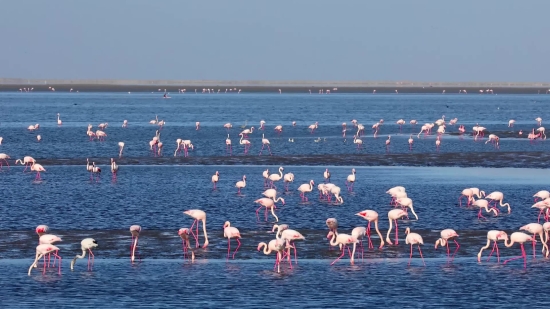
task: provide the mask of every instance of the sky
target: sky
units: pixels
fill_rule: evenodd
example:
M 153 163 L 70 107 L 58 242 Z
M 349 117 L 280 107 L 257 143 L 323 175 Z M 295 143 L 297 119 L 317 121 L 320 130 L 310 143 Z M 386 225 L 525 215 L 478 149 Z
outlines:
M 334 1 L 316 0 L 198 0 L 194 1 L 176 0 L 103 0 L 85 1 L 63 0 L 20 0 L 2 2 L 0 13 L 0 77 L 25 78 L 104 79 L 248 80 L 407 81 L 450 82 L 468 81 L 523 82 L 550 81 L 550 0 L 515 1 L 507 0 L 462 1 L 422 0 L 415 1 L 363 0 Z

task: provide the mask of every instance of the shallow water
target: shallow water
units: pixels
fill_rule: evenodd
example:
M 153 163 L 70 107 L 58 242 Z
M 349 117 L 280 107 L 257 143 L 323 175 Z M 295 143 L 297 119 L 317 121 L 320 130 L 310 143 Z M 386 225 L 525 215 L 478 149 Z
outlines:
M 229 132 L 234 154 L 242 157 L 258 156 L 262 145 L 261 134 L 270 140 L 272 153 L 279 156 L 322 154 L 343 155 L 360 153 L 373 154 L 398 153 L 436 153 L 434 135 L 416 137 L 422 124 L 433 122 L 446 114 L 446 119 L 458 118 L 458 124 L 464 124 L 469 133 L 458 137 L 458 126 L 448 126 L 439 153 L 513 151 L 518 152 L 550 150 L 547 142 L 530 143 L 526 138 L 528 131 L 538 127 L 534 119 L 539 116 L 546 120 L 543 105 L 550 102 L 550 96 L 536 95 L 394 95 L 330 95 L 326 96 L 245 94 L 241 95 L 175 95 L 169 100 L 160 99 L 158 94 L 82 93 L 0 93 L 0 134 L 4 139 L 0 149 L 14 158 L 30 155 L 37 159 L 103 157 L 118 156 L 118 142 L 125 142 L 124 157 L 152 156 L 148 143 L 153 138 L 158 127 L 148 123 L 157 115 L 167 123 L 161 131 L 164 156 L 174 156 L 177 138 L 190 139 L 195 146 L 189 155 L 205 157 L 227 155 L 225 141 Z M 494 132 L 502 138 L 500 148 L 496 149 L 492 144 L 485 144 L 486 138 L 475 141 L 471 135 L 471 127 L 477 123 L 486 127 L 489 133 Z M 246 122 L 257 129 L 261 119 L 266 120 L 266 130 L 256 130 L 248 136 L 252 147 L 247 156 L 239 142 L 240 126 Z M 98 123 L 108 123 L 106 140 L 90 142 L 86 134 L 87 124 L 92 123 L 96 131 Z M 355 118 L 366 127 L 361 150 L 353 142 L 354 129 L 351 122 Z M 386 119 L 377 137 L 373 136 L 371 126 L 381 119 Z M 348 122 L 347 138 L 342 137 L 341 122 Z M 394 122 L 402 117 L 407 123 L 401 131 Z M 26 127 L 39 122 L 41 128 L 30 133 Z M 320 125 L 312 135 L 307 127 L 317 121 Z M 279 124 L 283 125 L 283 132 L 280 137 L 272 129 Z M 412 133 L 415 141 L 411 152 L 407 140 Z M 508 119 L 517 120 L 515 128 L 508 128 Z M 64 124 L 58 128 L 56 120 L 58 111 Z M 228 132 L 222 126 L 230 121 L 234 127 Z M 410 119 L 416 119 L 420 125 L 413 127 L 408 124 Z M 385 145 L 388 135 L 393 136 L 388 150 Z M 127 129 L 121 127 L 123 119 L 130 121 Z M 197 131 L 194 126 L 196 121 L 201 121 L 201 129 Z M 35 135 L 41 135 L 42 141 L 38 143 Z M 291 121 L 297 121 L 297 127 L 291 127 Z M 518 130 L 523 130 L 526 134 L 519 136 Z
M 550 97 L 542 96 L 341 95 L 319 96 L 295 95 L 174 95 L 171 100 L 158 99 L 158 94 L 119 94 L 1 93 L 0 136 L 5 137 L 0 149 L 14 158 L 32 154 L 46 168 L 41 181 L 34 181 L 35 173 L 23 173 L 23 166 L 3 168 L 0 173 L 0 273 L 0 283 L 8 296 L 0 299 L 0 307 L 31 307 L 37 304 L 87 308 L 102 307 L 164 308 L 179 305 L 198 308 L 232 306 L 252 308 L 280 305 L 318 308 L 322 306 L 359 307 L 367 303 L 381 306 L 428 307 L 451 305 L 470 308 L 494 307 L 514 308 L 541 303 L 538 289 L 547 286 L 541 273 L 550 270 L 549 260 L 542 258 L 538 241 L 534 260 L 530 244 L 526 244 L 527 270 L 520 259 L 504 266 L 493 260 L 477 262 L 476 254 L 485 243 L 487 230 L 497 229 L 512 233 L 525 224 L 537 221 L 538 210 L 531 208 L 536 191 L 547 189 L 550 177 L 546 170 L 533 168 L 367 167 L 363 165 L 398 164 L 418 165 L 443 164 L 490 166 L 546 166 L 547 142 L 532 143 L 514 136 L 519 129 L 530 130 L 536 117 L 546 118 L 541 107 Z M 405 186 L 419 220 L 409 212 L 409 219 L 399 221 L 399 245 L 365 250 L 363 259 L 357 256 L 353 267 L 347 256 L 330 266 L 340 250 L 329 249 L 325 220 L 331 216 L 339 220 L 339 232 L 349 233 L 354 227 L 366 225 L 366 221 L 354 214 L 368 208 L 380 213 L 380 229 L 384 239 L 388 229 L 387 212 L 392 209 L 386 190 L 397 185 Z M 273 272 L 274 256 L 257 252 L 257 244 L 275 238 L 270 230 L 275 221 L 270 212 L 266 223 L 262 208 L 256 218 L 257 200 L 265 188 L 262 173 L 267 168 L 274 174 L 281 163 L 296 176 L 287 193 L 282 183 L 275 183 L 286 204 L 277 206 L 278 223 L 287 223 L 307 238 L 297 243 L 299 263 L 291 269 L 283 262 L 281 275 Z M 478 122 L 502 136 L 500 150 L 466 136 L 445 135 L 439 155 L 434 152 L 434 136 L 417 139 L 411 154 L 406 143 L 411 129 L 407 123 L 401 135 L 394 120 L 415 118 L 421 123 L 434 121 L 444 115 L 470 127 Z M 234 122 L 231 134 L 234 145 L 242 122 L 256 125 L 262 118 L 267 121 L 266 137 L 270 137 L 274 157 L 258 156 L 260 139 L 256 131 L 249 137 L 253 144 L 250 156 L 242 156 L 242 148 L 234 147 L 239 156 L 226 158 L 224 122 Z M 38 224 L 45 224 L 64 241 L 58 244 L 63 261 L 61 274 L 52 268 L 42 274 L 41 265 L 27 277 L 37 241 L 34 229 Z M 190 226 L 193 220 L 182 213 L 186 209 L 202 209 L 208 214 L 207 223 L 210 246 L 194 249 L 196 261 L 184 260 L 177 229 Z M 475 186 L 488 193 L 500 190 L 511 207 L 511 215 L 503 208 L 497 217 L 484 213 L 488 220 L 477 220 L 477 210 L 457 204 L 461 190 Z M 350 139 L 343 143 L 340 123 L 356 118 L 367 126 L 366 148 L 358 152 Z M 80 252 L 80 240 L 91 236 L 99 242 L 93 271 L 86 270 L 86 260 L 78 260 L 74 272 L 69 269 L 70 259 Z M 344 204 L 319 200 L 317 185 L 322 182 L 324 168 L 330 168 L 333 183 L 341 187 Z M 160 136 L 166 144 L 164 158 L 150 156 L 147 145 L 157 127 L 147 124 L 157 114 L 168 122 Z M 433 245 L 444 228 L 456 229 L 460 246 L 451 262 L 443 249 L 434 250 Z M 242 244 L 234 260 L 226 261 L 227 245 L 222 226 L 226 220 L 242 232 Z M 412 264 L 408 266 L 410 248 L 404 241 L 406 226 L 424 237 L 424 267 L 415 248 Z M 87 123 L 109 122 L 106 142 L 89 142 L 85 133 Z M 135 223 L 142 226 L 138 249 L 139 263 L 129 263 L 130 234 L 127 228 Z M 176 137 L 192 139 L 195 146 L 190 159 L 172 158 Z M 107 158 L 118 154 L 118 141 L 127 143 L 116 182 L 111 180 Z M 86 156 L 94 159 L 103 170 L 100 181 L 91 181 L 84 165 Z M 302 202 L 296 187 L 311 180 L 316 182 L 307 202 Z M 373 138 L 368 125 L 386 118 L 379 139 Z M 354 167 L 358 173 L 353 192 L 348 192 L 344 181 Z M 520 247 L 505 248 L 500 242 L 501 259 L 519 255 Z M 246 174 L 247 185 L 239 196 L 234 185 Z M 217 190 L 212 190 L 211 177 L 215 171 L 221 172 Z M 276 137 L 273 126 L 280 123 L 285 126 L 281 138 Z M 312 135 L 305 128 L 319 120 L 319 131 Z M 29 134 L 26 126 L 39 122 L 42 128 Z M 391 150 L 386 154 L 386 134 L 392 134 Z M 506 126 L 511 117 L 518 121 L 513 131 Z M 56 127 L 56 113 L 60 111 L 63 125 Z M 377 247 L 380 240 L 373 229 L 372 243 Z M 129 119 L 129 129 L 119 128 L 123 119 Z M 36 133 L 43 135 L 43 142 L 35 142 Z M 200 130 L 193 129 L 196 120 L 203 124 Z M 292 120 L 299 121 L 296 129 L 289 126 Z

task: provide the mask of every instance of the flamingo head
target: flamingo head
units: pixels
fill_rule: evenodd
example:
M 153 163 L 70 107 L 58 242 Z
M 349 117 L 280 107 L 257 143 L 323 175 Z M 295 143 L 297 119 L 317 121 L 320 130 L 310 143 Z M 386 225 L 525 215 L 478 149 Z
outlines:
M 281 201 L 284 206 L 285 204 L 285 200 L 282 198 L 280 198 Z
M 329 233 L 327 235 L 327 239 L 329 239 L 330 240 L 333 236 L 334 235 L 333 231 L 329 231 Z
M 407 227 L 405 231 L 406 234 L 409 234 L 410 232 L 410 227 Z
M 226 221 L 223 226 L 224 230 L 226 227 L 230 227 L 230 222 L 228 221 Z
M 216 176 L 219 176 L 220 175 L 218 171 L 215 172 Z
M 179 228 L 178 235 L 182 236 L 183 235 L 189 235 L 189 229 L 187 228 L 181 228 L 180 230 Z
M 449 239 L 451 237 L 459 237 L 459 236 L 454 230 L 452 233 L 451 231 L 448 235 Z

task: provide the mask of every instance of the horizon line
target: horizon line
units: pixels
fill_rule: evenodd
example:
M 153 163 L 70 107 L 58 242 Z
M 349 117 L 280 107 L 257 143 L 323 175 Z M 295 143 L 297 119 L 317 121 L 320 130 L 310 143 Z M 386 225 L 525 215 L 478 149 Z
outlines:
M 6 78 L 0 78 L 0 85 L 101 85 L 124 86 L 203 86 L 216 86 L 277 87 L 351 87 L 355 88 L 360 87 L 428 87 L 491 87 L 506 88 L 510 87 L 517 88 L 527 87 L 531 88 L 538 87 L 550 87 L 550 82 L 477 82 L 473 81 L 465 82 L 434 82 L 412 81 L 407 80 L 399 81 L 337 81 L 315 80 L 203 80 L 199 79 L 195 80 L 177 80 L 161 79 L 151 80 L 129 79 L 48 79 Z

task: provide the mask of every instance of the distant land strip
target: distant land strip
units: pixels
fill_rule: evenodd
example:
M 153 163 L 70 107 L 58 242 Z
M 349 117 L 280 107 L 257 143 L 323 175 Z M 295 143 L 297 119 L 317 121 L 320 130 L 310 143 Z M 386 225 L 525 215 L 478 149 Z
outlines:
M 525 94 L 550 94 L 550 82 L 424 82 L 402 81 L 265 81 L 189 80 L 150 80 L 98 79 L 35 79 L 13 78 L 0 78 L 0 91 L 48 91 L 54 91 L 93 92 L 165 92 L 178 93 L 184 89 L 186 93 L 201 93 L 210 91 L 216 93 L 255 92 L 280 93 L 310 93 L 314 94 L 323 93 L 434 93 L 500 94 L 510 93 Z

